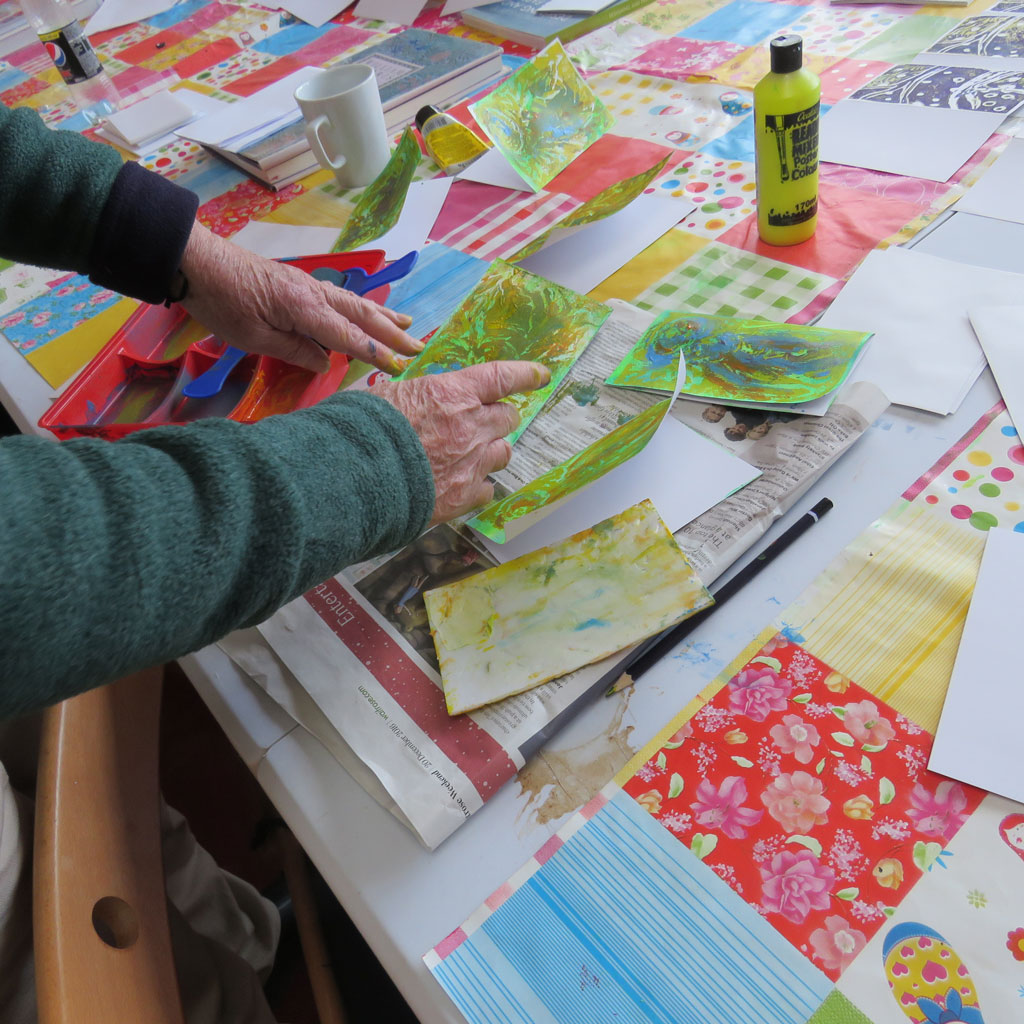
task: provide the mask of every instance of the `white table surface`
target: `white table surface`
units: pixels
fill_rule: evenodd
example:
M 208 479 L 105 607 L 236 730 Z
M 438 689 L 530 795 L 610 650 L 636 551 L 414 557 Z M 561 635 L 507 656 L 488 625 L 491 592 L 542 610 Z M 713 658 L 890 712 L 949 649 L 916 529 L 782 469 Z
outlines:
M 569 815 L 540 822 L 536 797 L 513 780 L 436 851 L 428 852 L 411 833 L 371 799 L 321 745 L 280 710 L 217 647 L 210 647 L 181 661 L 197 689 L 423 1024 L 457 1024 L 464 1019 L 423 965 L 420 956 L 450 932 L 519 867 Z M 985 371 L 957 413 L 946 418 L 892 406 L 752 551 L 758 551 L 822 496 L 834 500 L 834 509 L 726 606 L 691 635 L 683 649 L 651 670 L 630 693 L 596 701 L 548 745 L 546 753 L 565 756 L 590 749 L 600 736 L 612 732 L 638 750 L 763 627 L 778 615 L 844 546 L 879 516 L 999 399 L 990 372 Z M 56 395 L 8 343 L 0 343 L 0 398 L 24 432 L 44 433 L 34 425 Z M 593 775 L 594 790 L 608 779 Z

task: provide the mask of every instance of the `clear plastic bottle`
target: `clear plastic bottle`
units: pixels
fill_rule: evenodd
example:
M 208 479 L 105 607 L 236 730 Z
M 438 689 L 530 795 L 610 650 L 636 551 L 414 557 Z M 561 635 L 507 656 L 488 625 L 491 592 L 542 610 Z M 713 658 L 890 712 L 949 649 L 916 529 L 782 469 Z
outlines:
M 79 109 L 93 122 L 117 110 L 120 105 L 120 97 L 115 86 L 103 68 L 68 0 L 19 0 L 21 8 L 53 61 Z

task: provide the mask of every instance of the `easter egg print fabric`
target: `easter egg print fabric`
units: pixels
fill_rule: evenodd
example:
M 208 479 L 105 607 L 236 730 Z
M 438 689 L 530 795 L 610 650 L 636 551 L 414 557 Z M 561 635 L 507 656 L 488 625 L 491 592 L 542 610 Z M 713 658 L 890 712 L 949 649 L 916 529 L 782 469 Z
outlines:
M 768 643 L 629 780 L 623 788 L 823 972 L 835 981 L 888 919 L 897 904 L 966 821 L 983 796 L 982 792 L 926 770 L 932 736 L 780 633 Z

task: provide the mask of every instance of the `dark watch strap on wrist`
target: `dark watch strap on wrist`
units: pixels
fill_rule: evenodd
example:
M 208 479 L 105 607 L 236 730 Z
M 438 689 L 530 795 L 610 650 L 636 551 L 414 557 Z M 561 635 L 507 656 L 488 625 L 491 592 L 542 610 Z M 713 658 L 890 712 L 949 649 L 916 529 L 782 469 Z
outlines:
M 163 304 L 168 308 L 174 303 L 181 303 L 187 296 L 189 288 L 189 282 L 183 271 L 179 268 L 173 274 L 167 290 L 167 296 Z

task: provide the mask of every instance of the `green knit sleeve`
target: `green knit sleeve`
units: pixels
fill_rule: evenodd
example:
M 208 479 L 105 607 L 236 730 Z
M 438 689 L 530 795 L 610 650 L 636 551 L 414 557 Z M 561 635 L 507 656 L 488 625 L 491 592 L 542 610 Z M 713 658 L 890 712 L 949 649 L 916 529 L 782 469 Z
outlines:
M 212 419 L 190 425 L 141 431 L 117 443 L 83 439 L 60 442 L 17 436 L 0 441 L 0 716 L 6 716 L 61 699 L 144 666 L 169 660 L 208 644 L 232 630 L 261 621 L 283 604 L 352 563 L 404 545 L 426 528 L 435 502 L 429 462 L 409 422 L 384 400 L 364 393 L 335 396 L 312 408 L 247 425 Z
M 122 160 L 113 148 L 95 143 L 71 131 L 49 130 L 34 110 L 23 108 L 10 109 L 0 103 L 0 233 L 5 257 L 21 262 L 88 272 L 88 263 L 99 219 L 114 181 L 122 167 Z

